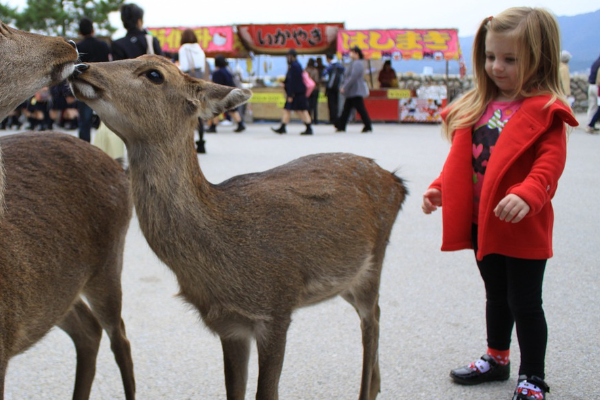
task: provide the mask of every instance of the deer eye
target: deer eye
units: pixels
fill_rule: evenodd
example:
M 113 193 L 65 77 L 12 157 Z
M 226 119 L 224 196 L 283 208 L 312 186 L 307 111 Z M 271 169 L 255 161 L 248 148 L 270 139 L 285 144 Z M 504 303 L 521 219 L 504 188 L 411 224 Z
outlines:
M 156 70 L 150 70 L 144 74 L 152 83 L 157 84 L 162 84 L 164 81 L 164 77 L 162 73 Z

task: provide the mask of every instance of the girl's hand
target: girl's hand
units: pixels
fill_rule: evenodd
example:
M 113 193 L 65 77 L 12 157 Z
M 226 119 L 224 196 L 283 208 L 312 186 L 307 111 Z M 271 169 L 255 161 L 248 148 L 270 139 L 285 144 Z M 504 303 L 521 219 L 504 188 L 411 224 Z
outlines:
M 435 211 L 442 205 L 441 191 L 437 189 L 433 188 L 429 188 L 423 195 L 423 200 L 422 209 L 425 214 L 430 214 Z
M 518 196 L 513 194 L 509 194 L 500 201 L 494 210 L 495 215 L 503 221 L 508 222 L 517 223 L 521 221 L 530 211 L 530 207 L 523 199 Z

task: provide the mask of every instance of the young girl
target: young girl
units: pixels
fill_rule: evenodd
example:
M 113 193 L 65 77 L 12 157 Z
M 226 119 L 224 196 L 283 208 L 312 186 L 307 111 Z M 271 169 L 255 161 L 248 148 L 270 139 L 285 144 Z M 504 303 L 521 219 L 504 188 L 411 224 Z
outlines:
M 476 87 L 443 112 L 445 136 L 453 143 L 441 174 L 423 195 L 423 212 L 429 214 L 443 205 L 443 251 L 473 248 L 486 291 L 487 352 L 481 359 L 464 367 L 452 370 L 450 376 L 456 383 L 470 385 L 497 380 L 508 380 L 510 371 L 509 356 L 512 329 L 515 324 L 521 353 L 518 382 L 512 400 L 544 399 L 549 389 L 545 382 L 544 365 L 547 337 L 547 327 L 542 304 L 542 284 L 546 262 L 552 255 L 553 197 L 566 160 L 566 124 L 577 125 L 560 87 L 559 72 L 560 55 L 559 28 L 555 18 L 546 10 L 534 8 L 510 8 L 496 17 L 488 17 L 482 23 L 474 40 L 473 59 Z

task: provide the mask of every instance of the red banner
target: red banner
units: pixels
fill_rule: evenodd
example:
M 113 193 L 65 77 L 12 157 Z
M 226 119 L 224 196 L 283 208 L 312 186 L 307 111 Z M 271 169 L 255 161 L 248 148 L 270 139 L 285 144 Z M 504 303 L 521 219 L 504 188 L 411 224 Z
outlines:
M 220 54 L 228 58 L 244 58 L 249 57 L 248 52 L 239 39 L 232 26 L 214 26 L 210 27 L 192 27 L 197 37 L 199 44 L 205 52 L 208 57 L 214 57 Z M 160 28 L 147 28 L 148 31 L 159 40 L 162 50 L 171 53 L 177 52 L 180 46 L 181 34 L 187 27 L 164 27 Z
M 330 51 L 335 51 L 335 42 L 337 37 L 338 31 L 344 28 L 344 23 L 316 23 L 312 24 L 278 24 L 256 25 L 241 25 L 237 26 L 239 36 L 247 48 L 258 54 L 284 55 L 291 49 L 295 49 L 300 54 L 323 54 Z
M 379 59 L 386 57 L 398 60 L 402 59 L 406 60 L 413 59 L 458 60 L 461 56 L 458 38 L 458 31 L 454 29 L 392 29 L 390 30 L 339 30 L 337 38 L 337 52 L 341 54 L 348 54 L 353 46 L 357 46 L 362 50 L 366 59 Z

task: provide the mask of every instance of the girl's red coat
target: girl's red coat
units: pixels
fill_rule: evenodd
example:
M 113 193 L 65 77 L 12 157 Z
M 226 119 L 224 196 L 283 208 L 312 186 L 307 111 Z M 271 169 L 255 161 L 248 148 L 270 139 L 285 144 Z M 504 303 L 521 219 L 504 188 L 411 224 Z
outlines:
M 572 126 L 578 125 L 569 108 L 557 100 L 547 107 L 550 96 L 540 95 L 525 99 L 521 107 L 503 128 L 487 167 L 480 202 L 477 258 L 481 260 L 485 255 L 494 253 L 524 259 L 546 259 L 552 257 L 552 231 L 554 218 L 551 200 L 556 192 L 558 180 L 564 168 L 566 159 L 566 123 Z M 442 251 L 451 251 L 472 248 L 471 237 L 473 197 L 472 168 L 472 128 L 455 130 L 450 151 L 441 174 L 429 187 L 441 190 L 442 196 L 443 232 Z M 526 217 L 518 223 L 506 223 L 495 216 L 493 210 L 503 197 L 512 193 L 523 199 L 531 208 Z

